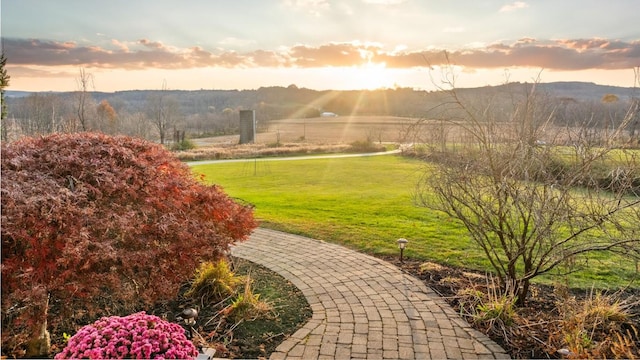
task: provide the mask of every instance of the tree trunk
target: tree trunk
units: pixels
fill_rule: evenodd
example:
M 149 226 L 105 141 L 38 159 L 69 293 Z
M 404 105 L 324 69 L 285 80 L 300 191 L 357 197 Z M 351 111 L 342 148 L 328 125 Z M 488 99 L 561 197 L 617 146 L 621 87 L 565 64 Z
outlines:
M 49 356 L 51 346 L 51 342 L 50 335 L 47 329 L 47 323 L 49 300 L 49 295 L 44 308 L 43 320 L 42 324 L 37 335 L 36 334 L 29 342 L 27 347 L 26 358 L 45 358 Z
M 524 307 L 526 304 L 526 300 L 529 290 L 530 286 L 530 282 L 527 278 L 527 280 L 522 280 L 522 281 L 518 283 L 517 291 L 516 295 L 517 295 L 516 305 L 519 307 Z

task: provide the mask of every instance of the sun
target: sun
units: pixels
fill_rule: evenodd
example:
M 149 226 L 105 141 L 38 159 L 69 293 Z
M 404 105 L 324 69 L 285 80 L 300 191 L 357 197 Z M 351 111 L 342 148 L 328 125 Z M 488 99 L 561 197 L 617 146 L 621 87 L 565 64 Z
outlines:
M 379 63 L 368 62 L 364 64 L 354 68 L 354 77 L 353 81 L 356 88 L 371 90 L 391 87 L 393 84 L 393 80 L 389 70 L 386 67 L 386 63 L 383 62 Z
M 359 65 L 336 67 L 324 67 L 316 75 L 316 81 L 323 84 L 324 89 L 341 90 L 367 90 L 392 89 L 396 87 L 403 75 L 395 69 L 387 68 L 386 63 L 382 62 L 377 63 L 365 60 Z

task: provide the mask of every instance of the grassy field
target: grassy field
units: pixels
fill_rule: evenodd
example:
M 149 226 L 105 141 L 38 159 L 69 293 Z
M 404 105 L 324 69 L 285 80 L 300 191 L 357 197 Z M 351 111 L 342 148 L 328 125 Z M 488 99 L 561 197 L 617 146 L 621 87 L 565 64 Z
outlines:
M 396 239 L 403 237 L 409 240 L 406 256 L 452 265 L 483 270 L 490 269 L 482 253 L 473 243 L 461 224 L 445 215 L 414 206 L 412 195 L 416 182 L 424 171 L 428 171 L 424 163 L 398 156 L 379 156 L 359 158 L 282 161 L 255 161 L 240 163 L 224 163 L 194 166 L 194 172 L 205 174 L 207 182 L 221 185 L 229 195 L 255 205 L 257 216 L 264 226 L 342 244 L 356 250 L 374 254 L 398 254 Z M 615 287 L 627 285 L 635 273 L 635 263 L 608 254 L 593 256 L 589 259 L 588 268 L 572 275 L 571 285 L 583 287 Z M 548 282 L 550 277 L 542 280 Z

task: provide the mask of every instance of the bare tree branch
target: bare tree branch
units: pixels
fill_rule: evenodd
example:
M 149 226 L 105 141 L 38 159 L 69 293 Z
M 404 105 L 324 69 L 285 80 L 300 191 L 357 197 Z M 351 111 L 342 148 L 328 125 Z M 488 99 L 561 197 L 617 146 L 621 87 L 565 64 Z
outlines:
M 565 128 L 557 124 L 560 105 L 536 91 L 536 84 L 514 85 L 512 89 L 523 88 L 524 94 L 513 92 L 509 94 L 510 103 L 499 96 L 490 96 L 486 102 L 474 105 L 474 100 L 455 88 L 455 76 L 447 76 L 444 81 L 453 88 L 447 91 L 450 100 L 443 105 L 446 109 L 433 117 L 454 127 L 469 140 L 462 143 L 450 143 L 440 149 L 442 153 L 434 161 L 434 169 L 425 173 L 416 190 L 416 203 L 440 211 L 460 220 L 485 255 L 502 281 L 516 285 L 519 304 L 524 304 L 531 280 L 585 254 L 597 252 L 615 252 L 633 257 L 631 249 L 640 247 L 638 224 L 640 220 L 640 166 L 638 150 L 630 149 L 626 129 L 636 115 L 632 105 L 623 115 L 604 122 L 594 121 L 596 113 Z M 567 140 L 576 145 L 567 147 Z

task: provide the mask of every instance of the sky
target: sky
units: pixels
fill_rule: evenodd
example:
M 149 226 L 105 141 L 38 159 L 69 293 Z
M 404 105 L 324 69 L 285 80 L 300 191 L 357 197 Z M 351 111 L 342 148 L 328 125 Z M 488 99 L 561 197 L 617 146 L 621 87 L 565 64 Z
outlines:
M 141 89 L 255 89 L 268 86 L 296 86 L 319 90 L 371 89 L 404 87 L 429 90 L 451 87 L 477 87 L 517 81 L 524 82 L 585 81 L 599 84 L 631 87 L 638 84 L 640 61 L 640 0 L 267 0 L 55 0 L 0 0 L 1 35 L 10 81 L 9 90 L 38 91 L 78 91 L 80 70 L 91 77 L 90 90 L 110 92 Z

